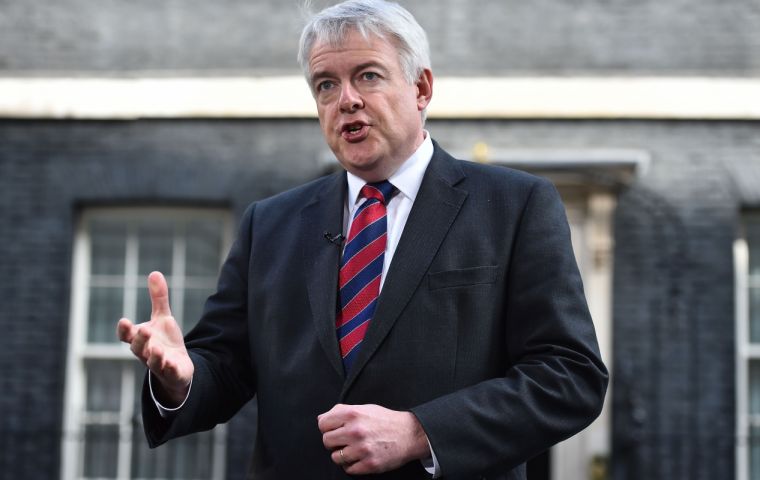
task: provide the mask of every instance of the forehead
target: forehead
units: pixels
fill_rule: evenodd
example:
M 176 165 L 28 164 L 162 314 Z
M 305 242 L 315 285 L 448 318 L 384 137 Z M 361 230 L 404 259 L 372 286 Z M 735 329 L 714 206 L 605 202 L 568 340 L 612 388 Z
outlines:
M 309 68 L 313 75 L 318 70 L 332 69 L 349 64 L 369 62 L 391 65 L 398 65 L 398 51 L 395 44 L 384 37 L 369 33 L 366 38 L 359 32 L 355 30 L 351 30 L 339 40 L 316 40 L 309 54 Z

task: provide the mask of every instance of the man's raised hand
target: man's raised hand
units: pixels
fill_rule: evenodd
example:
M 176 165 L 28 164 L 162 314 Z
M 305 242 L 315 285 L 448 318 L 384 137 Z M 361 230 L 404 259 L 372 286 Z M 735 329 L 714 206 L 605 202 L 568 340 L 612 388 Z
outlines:
M 158 395 L 160 401 L 170 403 L 167 407 L 179 405 L 185 398 L 194 373 L 194 367 L 185 347 L 182 333 L 170 310 L 167 283 L 161 272 L 152 272 L 148 277 L 148 285 L 152 307 L 150 322 L 135 324 L 126 318 L 120 319 L 117 326 L 118 337 L 123 342 L 130 344 L 130 348 L 134 355 L 145 364 L 160 383 L 163 391 Z

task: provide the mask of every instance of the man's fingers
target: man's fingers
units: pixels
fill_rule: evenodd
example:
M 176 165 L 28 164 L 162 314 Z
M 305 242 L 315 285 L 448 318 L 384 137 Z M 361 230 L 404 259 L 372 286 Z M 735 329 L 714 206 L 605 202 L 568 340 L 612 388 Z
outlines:
M 130 344 L 130 348 L 134 355 L 144 362 L 148 361 L 148 356 L 147 346 L 152 334 L 150 327 L 145 324 L 140 324 L 139 326 L 135 326 L 135 333 Z
M 324 433 L 334 430 L 341 427 L 349 420 L 353 418 L 352 413 L 345 405 L 337 404 L 330 410 L 322 414 L 317 417 L 319 430 Z
M 138 331 L 131 344 L 131 349 L 134 354 L 146 364 L 153 373 L 160 376 L 164 376 L 167 364 L 166 360 L 167 352 L 166 346 L 158 339 L 153 328 L 148 324 L 142 324 L 137 327 Z M 178 369 L 174 368 L 175 372 Z
M 136 335 L 137 328 L 129 319 L 125 318 L 121 318 L 117 324 L 117 333 L 119 340 L 125 343 L 131 343 Z
M 356 439 L 351 436 L 349 431 L 347 433 L 345 428 L 340 428 L 323 433 L 322 437 L 323 443 L 326 449 L 331 450 L 347 445 Z
M 163 350 L 158 346 L 154 346 L 148 349 L 147 356 L 147 365 L 150 370 L 157 376 L 162 377 L 164 368 L 164 361 Z
M 319 416 L 318 421 L 324 446 L 331 451 L 331 459 L 350 474 L 379 473 L 392 470 L 414 459 L 428 458 L 430 454 L 429 443 L 420 423 L 412 413 L 403 411 L 396 411 L 376 405 L 337 405 L 329 411 Z
M 346 467 L 356 462 L 357 461 L 350 458 L 351 452 L 349 451 L 349 447 L 345 447 L 336 449 L 332 451 L 331 456 L 332 461 L 337 464 L 345 468 Z
M 162 273 L 158 272 L 152 272 L 148 277 L 148 284 L 152 307 L 152 318 L 158 316 L 171 316 L 171 312 L 169 302 L 169 295 L 167 283 Z

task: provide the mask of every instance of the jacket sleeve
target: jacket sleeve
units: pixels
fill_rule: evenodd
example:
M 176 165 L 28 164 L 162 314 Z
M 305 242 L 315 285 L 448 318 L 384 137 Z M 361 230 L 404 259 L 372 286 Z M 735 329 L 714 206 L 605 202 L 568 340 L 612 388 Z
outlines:
M 608 381 L 607 371 L 601 360 L 595 334 L 570 240 L 570 233 L 563 205 L 554 186 L 546 180 L 539 180 L 531 190 L 519 219 L 507 272 L 503 302 L 506 337 L 503 341 L 508 360 L 502 377 L 489 379 L 443 396 L 411 409 L 423 426 L 446 478 L 482 473 L 507 471 L 523 463 L 552 445 L 576 433 L 591 423 L 601 410 Z
M 142 409 L 145 432 L 150 446 L 155 447 L 173 438 L 209 429 L 228 420 L 254 395 L 256 381 L 254 371 L 251 367 L 251 357 L 248 336 L 248 310 L 247 305 L 248 269 L 251 253 L 254 204 L 245 212 L 237 237 L 221 270 L 216 292 L 207 300 L 201 320 L 185 337 L 185 342 L 194 365 L 193 385 L 183 407 L 165 418 L 161 416 L 150 394 L 146 379 L 142 393 Z

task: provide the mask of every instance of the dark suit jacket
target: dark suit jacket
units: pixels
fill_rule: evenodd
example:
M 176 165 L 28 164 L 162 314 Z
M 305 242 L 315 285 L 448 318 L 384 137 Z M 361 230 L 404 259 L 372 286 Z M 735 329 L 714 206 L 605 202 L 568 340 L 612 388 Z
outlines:
M 185 338 L 195 366 L 194 382 L 186 405 L 170 421 L 160 418 L 150 398 L 144 394 L 143 412 L 150 445 L 225 422 L 256 393 L 260 422 L 251 469 L 253 479 L 346 478 L 322 445 L 316 417 L 338 403 L 376 405 L 414 412 L 426 431 L 445 478 L 525 478 L 524 461 L 587 426 L 600 412 L 607 382 L 570 241 L 566 216 L 558 194 L 549 181 L 513 170 L 454 160 L 437 145 L 387 274 L 376 311 L 352 371 L 344 375 L 334 329 L 340 249 L 323 238 L 323 232 L 341 232 L 346 189 L 345 173 L 332 175 L 251 205 L 244 215 L 240 231 L 221 272 L 217 292 L 208 300 L 202 320 Z M 385 477 L 390 478 L 430 478 L 416 461 Z

